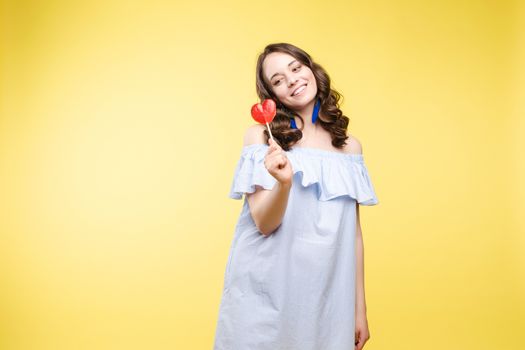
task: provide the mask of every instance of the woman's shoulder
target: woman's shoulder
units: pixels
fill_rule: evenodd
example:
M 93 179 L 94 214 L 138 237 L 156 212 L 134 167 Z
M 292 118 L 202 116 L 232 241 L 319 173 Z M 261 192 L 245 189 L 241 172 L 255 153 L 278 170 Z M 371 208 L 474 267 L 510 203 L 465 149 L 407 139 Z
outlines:
M 348 136 L 349 136 L 343 149 L 345 153 L 354 154 L 362 154 L 362 151 L 363 152 L 361 143 L 358 138 L 357 139 L 354 135 L 348 134 Z
M 244 136 L 243 142 L 243 146 L 246 146 L 256 144 L 263 144 L 267 145 L 267 141 L 264 132 L 266 126 L 262 124 L 257 123 L 249 126 L 245 131 Z M 356 136 L 352 134 L 348 134 L 348 138 L 345 145 L 343 149 L 344 152 L 350 154 L 363 154 L 363 149 L 362 145 L 360 141 Z
M 248 127 L 245 132 L 244 137 L 243 145 L 246 146 L 252 144 L 266 144 L 266 136 L 264 135 L 264 131 L 266 128 L 266 126 L 261 124 L 253 124 Z

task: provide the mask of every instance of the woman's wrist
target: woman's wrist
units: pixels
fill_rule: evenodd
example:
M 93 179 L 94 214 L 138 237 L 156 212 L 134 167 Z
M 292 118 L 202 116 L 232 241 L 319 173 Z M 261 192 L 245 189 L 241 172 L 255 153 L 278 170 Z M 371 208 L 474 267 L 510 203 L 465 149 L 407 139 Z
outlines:
M 279 181 L 277 181 L 277 185 L 284 189 L 290 189 L 292 184 L 292 181 L 283 182 Z
M 366 315 L 367 311 L 366 308 L 366 304 L 365 306 L 361 305 L 356 305 L 356 311 L 355 309 L 356 314 L 359 314 Z

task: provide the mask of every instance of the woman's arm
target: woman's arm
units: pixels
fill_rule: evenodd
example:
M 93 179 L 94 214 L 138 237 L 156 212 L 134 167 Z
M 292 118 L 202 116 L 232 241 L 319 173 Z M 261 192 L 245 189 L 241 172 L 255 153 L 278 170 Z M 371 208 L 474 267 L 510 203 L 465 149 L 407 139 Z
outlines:
M 356 350 L 361 350 L 366 342 L 370 339 L 370 332 L 368 326 L 364 286 L 364 249 L 362 233 L 359 214 L 359 204 L 356 202 L 356 271 L 356 294 L 355 317 L 355 330 Z
M 273 189 L 269 190 L 264 189 L 257 185 L 255 193 L 247 193 L 246 196 L 252 217 L 258 229 L 264 236 L 268 236 L 278 228 L 281 223 L 287 206 L 288 198 L 291 186 L 291 182 L 281 182 L 277 181 Z M 267 127 L 259 123 L 248 128 L 244 137 L 244 145 L 255 144 L 266 144 L 263 131 Z
M 276 184 L 272 190 L 260 189 L 251 194 L 247 194 L 247 198 L 252 216 L 259 230 L 264 236 L 268 236 L 278 228 L 282 221 L 287 205 L 291 184 L 281 184 L 280 182 L 276 182 Z
M 366 304 L 364 286 L 364 247 L 361 227 L 360 222 L 359 205 L 360 204 L 356 203 L 356 306 L 356 314 L 366 315 Z
M 355 310 L 356 314 L 365 315 L 366 317 L 366 305 L 364 289 L 364 249 L 362 233 L 360 222 L 359 207 L 359 203 L 356 202 L 356 238 L 355 242 L 356 250 L 356 301 Z M 345 147 L 345 152 L 352 154 L 363 154 L 363 148 L 361 142 L 354 135 L 349 135 Z

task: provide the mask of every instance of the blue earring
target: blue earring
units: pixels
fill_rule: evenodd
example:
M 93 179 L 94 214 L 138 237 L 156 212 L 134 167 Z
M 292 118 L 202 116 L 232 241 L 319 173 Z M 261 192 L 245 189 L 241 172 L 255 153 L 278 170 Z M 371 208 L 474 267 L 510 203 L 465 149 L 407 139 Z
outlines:
M 315 123 L 318 118 L 321 101 L 322 100 L 318 99 L 314 107 L 314 109 L 312 115 L 312 123 Z M 297 129 L 296 123 L 294 118 L 291 118 L 291 128 L 293 129 Z

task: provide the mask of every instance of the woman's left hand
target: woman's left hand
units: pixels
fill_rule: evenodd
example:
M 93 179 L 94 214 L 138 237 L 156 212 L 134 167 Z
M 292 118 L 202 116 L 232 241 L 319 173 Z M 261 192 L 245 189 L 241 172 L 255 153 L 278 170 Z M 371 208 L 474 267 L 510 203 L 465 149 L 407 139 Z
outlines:
M 355 350 L 361 350 L 370 337 L 370 333 L 368 328 L 368 324 L 366 314 L 358 313 L 360 314 L 356 314 L 355 323 Z

